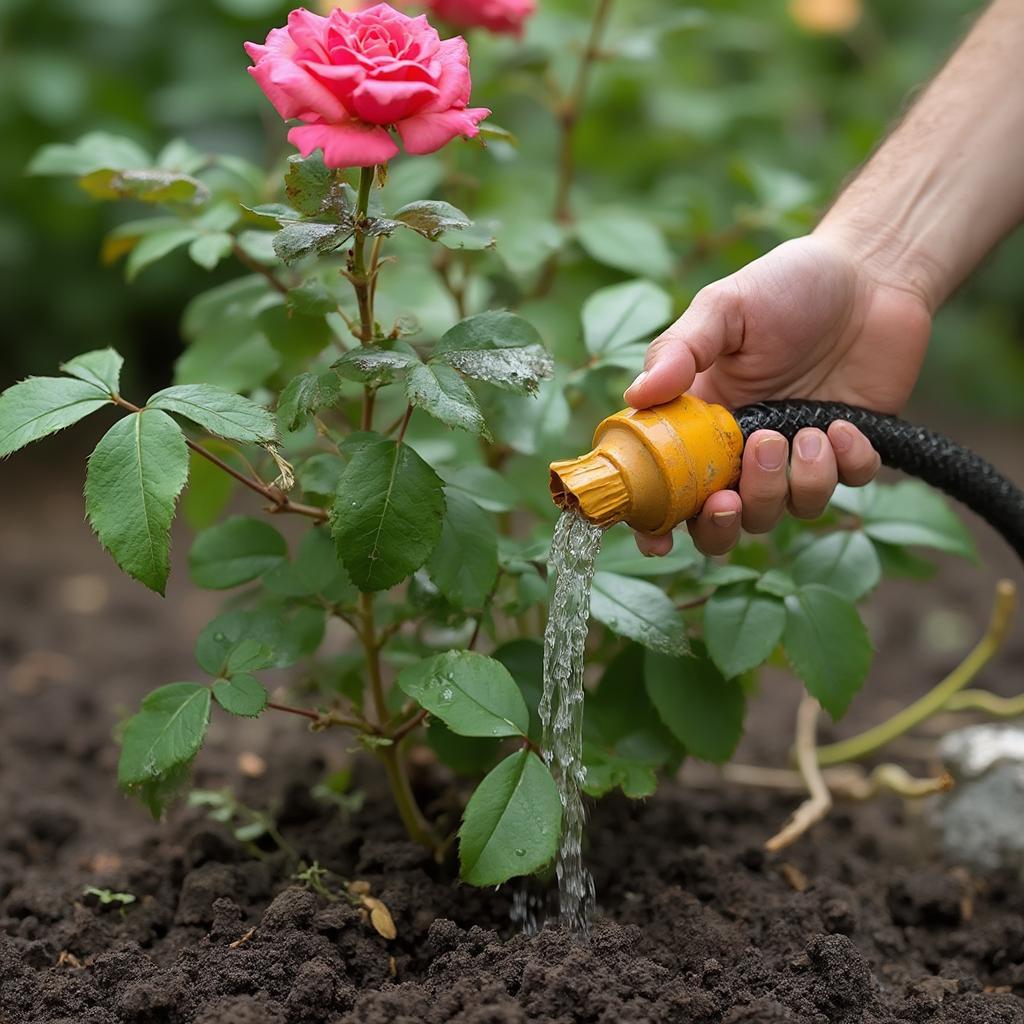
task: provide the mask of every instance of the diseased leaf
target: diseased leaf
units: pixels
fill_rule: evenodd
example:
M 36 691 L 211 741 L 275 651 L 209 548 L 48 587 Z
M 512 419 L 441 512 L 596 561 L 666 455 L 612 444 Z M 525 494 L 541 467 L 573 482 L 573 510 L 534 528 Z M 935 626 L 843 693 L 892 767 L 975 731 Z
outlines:
M 282 427 L 289 431 L 295 431 L 304 426 L 310 416 L 315 415 L 320 409 L 332 407 L 338 403 L 342 396 L 342 384 L 338 375 L 333 369 L 321 373 L 309 372 L 300 374 L 289 382 L 278 397 L 277 416 Z
M 434 200 L 422 200 L 407 204 L 394 213 L 393 218 L 400 225 L 411 229 L 431 240 L 436 240 L 442 232 L 449 230 L 461 230 L 471 226 L 472 222 L 462 211 L 446 202 Z
M 0 458 L 6 457 L 28 444 L 71 425 L 110 403 L 107 394 L 97 385 L 80 379 L 31 377 L 13 385 L 0 394 Z
M 518 394 L 533 394 L 540 382 L 549 378 L 553 370 L 553 362 L 544 348 L 539 334 L 531 324 L 510 312 L 499 311 L 476 315 L 458 323 L 442 336 L 434 350 L 433 358 L 443 360 L 465 375 Z
M 344 377 L 362 383 L 381 385 L 390 383 L 396 378 L 397 373 L 420 364 L 420 359 L 412 350 L 403 348 L 385 349 L 375 346 L 361 346 L 349 351 L 333 364 L 332 368 Z
M 422 408 L 437 419 L 449 426 L 459 428 L 482 436 L 490 442 L 491 437 L 473 392 L 454 369 L 442 363 L 416 365 L 412 367 L 406 380 L 406 394 L 410 403 Z
M 785 599 L 786 619 L 783 642 L 787 656 L 795 671 L 803 680 L 809 693 L 817 699 L 834 720 L 840 718 L 863 683 L 870 667 L 872 648 L 868 634 L 854 606 L 847 598 L 819 584 L 804 585 L 796 594 Z
M 663 289 L 649 281 L 635 280 L 601 289 L 591 295 L 584 304 L 582 313 L 585 345 L 592 354 L 600 355 L 648 337 L 668 322 L 672 312 L 671 298 Z
M 662 721 L 691 754 L 702 759 L 718 763 L 728 760 L 734 751 L 742 734 L 745 703 L 743 691 L 738 681 L 725 679 L 707 657 L 701 645 L 694 643 L 694 657 L 675 658 L 648 651 L 645 661 L 644 677 L 648 693 Z
M 803 548 L 791 566 L 792 577 L 799 584 L 819 583 L 856 602 L 879 583 L 882 571 L 879 556 L 874 545 L 863 532 L 855 530 L 842 530 L 816 539 Z
M 211 694 L 209 687 L 189 682 L 180 682 L 163 686 L 149 694 L 143 701 L 139 712 L 128 721 L 124 731 L 118 769 L 118 784 L 128 791 L 140 791 L 157 815 L 167 795 L 165 786 L 163 793 L 159 784 L 171 782 L 178 784 L 182 781 L 182 769 L 187 769 L 201 746 L 208 726 Z
M 231 588 L 253 580 L 279 565 L 287 558 L 287 546 L 285 540 L 277 530 L 264 521 L 246 517 L 234 517 L 198 534 L 189 553 L 189 567 L 192 580 L 198 586 L 215 590 Z
M 228 679 L 219 679 L 213 685 L 213 696 L 223 709 L 237 716 L 254 718 L 259 716 L 268 704 L 268 695 L 264 686 L 252 676 L 247 674 L 237 674 Z
M 728 678 L 734 678 L 766 661 L 781 639 L 786 620 L 785 605 L 778 597 L 757 591 L 750 583 L 740 583 L 721 588 L 710 597 L 704 609 L 704 636 L 708 651 L 717 668 Z
M 591 597 L 591 616 L 618 634 L 634 640 L 649 649 L 672 655 L 684 655 L 689 651 L 685 628 L 682 618 L 672 601 L 660 588 L 648 582 L 607 572 L 596 572 Z
M 171 387 L 156 393 L 148 400 L 147 407 L 181 414 L 198 424 L 212 434 L 235 441 L 267 444 L 277 442 L 277 431 L 273 414 L 252 400 L 218 387 L 207 384 L 186 384 Z
M 340 556 L 354 584 L 364 591 L 384 590 L 405 579 L 425 563 L 440 539 L 445 502 L 441 480 L 430 466 L 408 445 L 378 438 L 359 448 L 343 471 L 333 509 L 332 530 Z
M 60 365 L 61 371 L 94 385 L 108 394 L 117 394 L 120 384 L 120 374 L 124 360 L 116 350 L 109 347 L 104 349 L 84 353 Z
M 92 198 L 105 200 L 132 199 L 149 203 L 178 203 L 199 205 L 209 199 L 210 192 L 207 186 L 190 175 L 159 168 L 138 169 L 122 171 L 106 168 L 91 172 L 81 177 L 79 183 Z
M 320 212 L 330 193 L 333 182 L 333 171 L 324 165 L 322 154 L 317 150 L 306 159 L 296 155 L 289 156 L 288 169 L 285 176 L 285 190 L 292 207 L 300 213 L 306 215 L 314 215 Z
M 454 732 L 462 736 L 491 737 L 526 736 L 529 725 L 528 710 L 519 689 L 509 672 L 500 661 L 469 651 L 451 651 L 407 666 L 397 677 L 397 683 L 401 690 L 442 721 Z
M 129 415 L 118 421 L 102 438 L 89 459 L 85 490 L 87 516 L 101 543 L 125 572 L 163 596 L 169 569 L 169 532 L 177 498 L 186 481 L 188 472 L 188 450 L 180 427 L 164 412 L 152 409 Z
M 498 885 L 512 877 L 533 873 L 551 861 L 557 852 L 562 813 L 556 785 L 550 773 L 535 753 L 527 748 L 511 755 L 497 765 L 482 781 L 467 804 L 459 834 L 460 873 L 463 880 L 477 886 Z
M 426 566 L 431 578 L 448 601 L 456 607 L 466 609 L 482 609 L 497 579 L 498 562 L 497 529 L 493 516 L 484 510 L 465 494 L 454 488 L 445 488 L 446 508 L 441 537 Z
M 320 255 L 337 249 L 351 237 L 354 228 L 349 224 L 326 224 L 310 221 L 287 222 L 273 237 L 273 250 L 277 257 L 288 265 L 310 255 Z

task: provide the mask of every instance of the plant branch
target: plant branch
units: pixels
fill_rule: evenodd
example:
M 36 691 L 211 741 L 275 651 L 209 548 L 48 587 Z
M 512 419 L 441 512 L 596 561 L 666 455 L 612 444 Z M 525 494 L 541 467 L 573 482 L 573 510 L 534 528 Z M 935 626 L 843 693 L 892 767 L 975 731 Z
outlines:
M 854 737 L 817 749 L 818 764 L 829 765 L 858 760 L 869 755 L 915 727 L 937 712 L 948 708 L 952 698 L 972 681 L 997 652 L 1005 639 L 1016 603 L 1016 587 L 1011 581 L 1003 579 L 997 584 L 992 612 L 987 630 L 979 643 L 956 668 L 928 693 L 886 721 Z
M 359 339 L 363 345 L 371 344 L 374 337 L 374 323 L 371 293 L 371 282 L 367 272 L 365 257 L 365 247 L 366 241 L 365 226 L 368 213 L 369 198 L 375 172 L 373 167 L 361 168 L 356 210 L 356 216 L 353 247 L 351 251 L 352 269 L 351 278 L 356 295 L 360 319 Z
M 185 442 L 189 449 L 207 460 L 254 492 L 260 495 L 272 503 L 271 512 L 300 514 L 324 523 L 330 516 L 326 509 L 294 502 L 280 489 L 256 479 L 249 478 L 196 442 L 186 437 Z M 112 395 L 112 401 L 121 408 L 134 413 L 142 412 L 141 408 L 117 395 Z
M 237 241 L 232 241 L 232 253 L 243 266 L 264 277 L 272 287 L 282 295 L 287 296 L 289 292 L 289 287 L 279 280 L 271 269 L 263 265 L 248 255 L 242 248 Z
M 395 729 L 390 738 L 397 744 L 408 735 L 412 733 L 417 728 L 428 718 L 429 712 L 425 709 L 421 709 L 417 714 Z
M 864 802 L 883 791 L 890 791 L 910 800 L 949 790 L 954 782 L 947 772 L 937 777 L 918 778 L 911 775 L 899 765 L 887 763 L 878 766 L 869 773 L 859 765 L 851 764 L 831 767 L 823 770 L 822 774 L 829 790 L 834 797 Z M 722 765 L 721 776 L 726 782 L 756 788 L 784 791 L 800 791 L 806 789 L 806 784 L 800 772 L 794 770 L 741 764 Z
M 816 756 L 816 728 L 820 707 L 817 701 L 809 695 L 804 695 L 797 712 L 795 745 L 799 771 L 809 793 L 809 798 L 797 808 L 783 829 L 765 843 L 765 849 L 771 852 L 777 852 L 791 845 L 827 814 L 832 805 L 832 798 Z

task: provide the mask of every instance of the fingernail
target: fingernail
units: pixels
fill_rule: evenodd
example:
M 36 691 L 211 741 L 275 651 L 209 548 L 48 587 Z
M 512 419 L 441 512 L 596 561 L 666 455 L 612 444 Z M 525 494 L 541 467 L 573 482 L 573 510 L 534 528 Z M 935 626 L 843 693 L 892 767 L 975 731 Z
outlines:
M 833 446 L 837 451 L 844 452 L 849 450 L 853 447 L 854 437 L 851 428 L 844 424 L 840 423 L 835 425 L 830 438 Z
M 711 518 L 715 525 L 724 528 L 730 527 L 737 517 L 737 511 L 724 511 L 713 513 Z
M 797 446 L 799 454 L 805 461 L 813 461 L 821 454 L 822 446 L 821 434 L 816 431 L 801 434 L 797 439 Z
M 653 552 L 645 549 L 641 549 L 641 554 L 646 558 L 651 558 L 655 557 Z
M 786 452 L 786 443 L 784 439 L 778 437 L 764 439 L 758 442 L 755 451 L 755 457 L 758 464 L 763 470 L 775 471 L 781 468 L 785 462 Z
M 641 385 L 648 375 L 648 371 L 644 370 L 636 377 L 626 390 L 626 393 Z

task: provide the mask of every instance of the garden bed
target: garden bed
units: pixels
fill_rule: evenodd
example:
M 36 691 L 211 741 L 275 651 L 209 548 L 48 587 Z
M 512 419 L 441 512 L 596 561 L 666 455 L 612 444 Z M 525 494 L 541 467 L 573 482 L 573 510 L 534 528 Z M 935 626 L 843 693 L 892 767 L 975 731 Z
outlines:
M 78 469 L 62 475 L 50 469 L 26 480 L 0 527 L 5 562 L 0 657 L 6 682 L 0 694 L 0 1015 L 5 1024 L 60 1022 L 80 1024 L 276 1024 L 310 1022 L 702 1021 L 741 1024 L 925 1021 L 976 1023 L 1024 1021 L 1024 896 L 1015 880 L 975 879 L 936 860 L 915 817 L 894 800 L 838 809 L 827 823 L 781 857 L 766 858 L 759 846 L 796 804 L 792 795 L 670 785 L 644 804 L 605 800 L 595 813 L 588 859 L 595 872 L 601 912 L 589 945 L 552 930 L 527 939 L 510 924 L 511 885 L 496 893 L 464 887 L 405 840 L 383 793 L 347 821 L 308 790 L 344 757 L 345 740 L 332 734 L 311 745 L 299 723 L 266 719 L 213 734 L 198 763 L 197 783 L 208 788 L 230 785 L 253 807 L 278 806 L 282 831 L 293 845 L 341 878 L 365 880 L 393 914 L 398 938 L 386 942 L 347 901 L 330 901 L 295 886 L 283 854 L 257 858 L 198 811 L 174 811 L 170 825 L 159 828 L 114 792 L 114 723 L 150 686 L 191 676 L 190 640 L 217 600 L 209 594 L 164 604 L 118 576 L 81 523 Z M 855 703 L 841 733 L 862 727 L 924 689 L 957 659 L 957 651 L 933 651 L 909 590 L 888 583 L 868 614 L 881 653 L 864 698 Z M 781 763 L 799 688 L 775 678 L 750 708 L 751 730 L 738 756 L 744 762 Z M 967 619 L 968 644 L 987 616 L 991 571 L 966 572 L 958 565 L 929 590 L 928 605 L 947 617 L 932 627 L 947 636 Z M 1013 694 L 1022 648 L 1021 629 L 983 683 Z M 424 801 L 453 799 L 443 775 L 427 764 L 416 779 Z M 136 895 L 123 914 L 82 895 L 90 884 Z M 912 768 L 926 766 L 931 744 L 919 737 L 891 751 Z M 996 540 L 979 536 L 997 566 L 1009 561 Z M 973 439 L 998 459 L 992 439 Z M 252 754 L 271 763 L 264 776 Z

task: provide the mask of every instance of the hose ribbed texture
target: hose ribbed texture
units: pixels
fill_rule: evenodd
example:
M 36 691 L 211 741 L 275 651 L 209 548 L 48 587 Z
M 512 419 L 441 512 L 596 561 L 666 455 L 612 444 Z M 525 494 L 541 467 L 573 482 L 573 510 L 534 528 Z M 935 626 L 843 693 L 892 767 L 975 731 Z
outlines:
M 970 508 L 1000 533 L 1024 562 L 1024 493 L 990 464 L 975 453 L 944 436 L 892 416 L 841 403 L 793 399 L 759 403 L 742 407 L 733 413 L 746 439 L 758 429 L 776 430 L 791 440 L 800 429 L 810 427 L 826 430 L 834 420 L 846 420 L 863 432 L 878 452 L 884 464 L 919 478 Z

